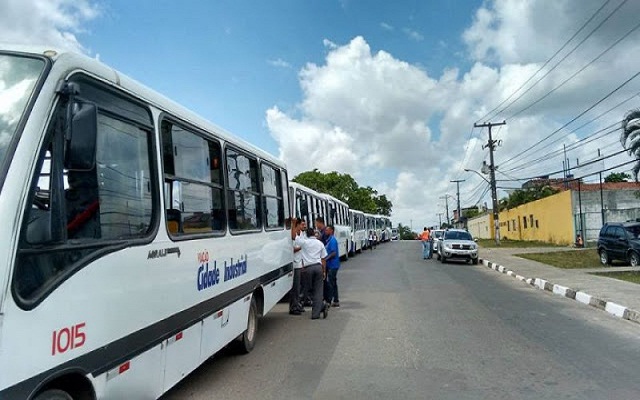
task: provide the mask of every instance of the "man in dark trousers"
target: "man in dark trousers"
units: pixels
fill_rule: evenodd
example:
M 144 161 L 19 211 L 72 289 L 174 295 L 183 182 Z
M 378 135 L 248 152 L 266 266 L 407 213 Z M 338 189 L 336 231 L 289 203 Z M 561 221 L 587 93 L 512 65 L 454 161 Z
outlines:
M 325 247 L 327 251 L 326 265 L 327 271 L 327 290 L 325 296 L 325 301 L 335 307 L 340 307 L 338 292 L 337 275 L 340 265 L 340 259 L 338 242 L 334 235 L 334 227 L 330 225 L 325 228 L 329 239 Z
M 293 270 L 294 274 L 292 288 L 290 292 L 290 308 L 289 313 L 292 315 L 300 315 L 304 309 L 301 300 L 301 278 L 303 265 L 301 251 L 303 242 L 306 238 L 306 234 L 301 231 L 301 220 L 294 218 L 293 220 L 291 232 L 293 244 L 294 259 L 293 262 Z
M 325 311 L 325 306 L 323 300 L 323 282 L 326 275 L 326 261 L 327 253 L 325 248 L 321 241 L 315 238 L 313 228 L 308 228 L 307 233 L 308 238 L 302 243 L 301 255 L 302 254 L 304 273 L 309 275 L 313 291 L 313 295 L 311 319 L 318 319 L 323 311 Z

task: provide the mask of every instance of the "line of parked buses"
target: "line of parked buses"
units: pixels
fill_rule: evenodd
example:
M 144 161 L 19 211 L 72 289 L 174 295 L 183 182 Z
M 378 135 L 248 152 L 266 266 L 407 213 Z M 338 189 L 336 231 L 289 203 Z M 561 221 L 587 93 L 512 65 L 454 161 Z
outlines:
M 326 223 L 335 226 L 335 235 L 338 241 L 341 259 L 345 260 L 367 248 L 369 244 L 369 234 L 374 233 L 379 242 L 386 242 L 392 239 L 392 224 L 390 219 L 386 216 L 370 214 L 357 210 L 349 208 L 348 204 L 328 194 L 317 192 L 299 183 L 291 182 L 289 184 L 291 207 L 292 213 L 296 216 L 305 220 L 308 226 L 312 226 L 316 217 L 323 217 Z

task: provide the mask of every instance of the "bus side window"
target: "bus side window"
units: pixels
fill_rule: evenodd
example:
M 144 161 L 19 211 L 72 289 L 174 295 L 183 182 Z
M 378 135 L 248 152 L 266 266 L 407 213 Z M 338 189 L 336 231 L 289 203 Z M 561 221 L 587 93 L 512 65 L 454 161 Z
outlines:
M 265 228 L 270 229 L 275 229 L 284 227 L 284 211 L 283 188 L 281 182 L 281 176 L 278 170 L 268 165 L 263 163 L 261 167 L 262 179 L 263 206 L 264 214 Z
M 165 185 L 165 210 L 167 230 L 172 236 L 218 232 L 224 232 L 226 228 L 226 220 L 224 212 L 223 199 L 222 171 L 220 162 L 221 150 L 219 142 L 205 138 L 168 120 L 163 120 L 161 126 Z
M 87 170 L 65 170 L 64 165 L 66 147 L 63 127 L 66 107 L 60 106 L 54 114 L 39 161 L 36 175 L 32 178 L 29 196 L 31 204 L 26 213 L 21 234 L 15 271 L 14 284 L 19 303 L 32 304 L 52 289 L 51 285 L 71 271 L 76 271 L 91 260 L 96 252 L 111 248 L 120 248 L 119 242 L 128 243 L 133 239 L 148 237 L 152 232 L 154 195 L 151 162 L 152 136 L 150 115 L 148 122 L 133 123 L 121 119 L 114 113 L 101 113 L 100 107 L 113 107 L 121 110 L 134 109 L 142 110 L 137 116 L 144 116 L 144 108 L 96 87 L 86 85 L 81 92 L 90 94 L 100 92 L 105 94 L 100 99 L 97 118 L 95 165 Z
M 240 231 L 257 230 L 262 227 L 262 217 L 260 195 L 260 188 L 258 184 L 258 164 L 257 160 L 231 148 L 226 148 L 227 177 L 228 184 L 227 197 L 227 206 L 229 218 L 229 226 L 232 231 Z

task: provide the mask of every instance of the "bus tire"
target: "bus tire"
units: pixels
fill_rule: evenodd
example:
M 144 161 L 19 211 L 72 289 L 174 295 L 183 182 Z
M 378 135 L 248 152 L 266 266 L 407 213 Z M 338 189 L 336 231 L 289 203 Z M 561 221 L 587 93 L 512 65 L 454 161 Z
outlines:
M 248 315 L 248 321 L 247 328 L 241 335 L 238 340 L 235 344 L 235 349 L 241 354 L 247 354 L 251 352 L 255 346 L 258 329 L 258 310 L 256 301 L 254 296 L 252 296 L 250 307 Z
M 36 396 L 33 400 L 73 400 L 73 398 L 66 392 L 62 390 L 55 389 L 51 389 L 43 392 Z

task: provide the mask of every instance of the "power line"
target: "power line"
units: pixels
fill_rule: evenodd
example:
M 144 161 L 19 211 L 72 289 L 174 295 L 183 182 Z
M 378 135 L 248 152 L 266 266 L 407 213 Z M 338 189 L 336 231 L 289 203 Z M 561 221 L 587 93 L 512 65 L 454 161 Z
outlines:
M 463 162 L 461 164 L 462 168 L 461 169 L 457 174 L 455 179 L 458 179 L 466 167 L 466 163 L 469 156 L 475 151 L 475 147 L 477 146 L 477 141 L 474 141 L 474 146 L 470 153 L 469 150 L 469 145 L 472 138 L 473 132 L 475 128 L 476 127 L 472 126 L 469 133 L 467 140 L 465 144 L 465 150 Z
M 612 112 L 624 104 L 628 102 L 639 95 L 640 95 L 640 92 L 637 92 L 614 106 L 579 126 L 571 130 L 568 134 L 574 133 L 604 116 Z M 558 142 L 565 139 L 561 137 L 546 145 L 540 148 L 538 151 L 545 149 Z M 621 120 L 609 126 L 593 133 L 592 136 L 619 123 L 623 121 Z M 505 162 L 501 165 L 504 167 L 509 162 Z M 512 168 L 517 168 L 516 166 Z
M 540 144 L 553 136 L 557 133 L 571 124 L 590 111 L 598 105 L 610 97 L 627 84 L 640 75 L 640 71 L 638 71 L 628 79 L 595 103 L 583 111 L 566 123 L 542 139 L 535 143 L 533 145 L 505 161 L 505 163 L 510 161 L 520 156 L 536 147 Z
M 468 192 L 471 193 L 463 202 L 465 203 L 469 203 L 472 199 L 476 198 L 481 191 L 486 190 L 486 188 L 484 185 L 488 184 L 486 182 L 481 180 L 478 185 L 476 185 L 473 189 Z
M 571 169 L 579 169 L 597 162 L 599 162 L 623 153 L 628 151 L 624 149 L 617 152 L 611 154 L 579 165 Z M 504 180 L 506 179 L 496 180 L 499 182 L 509 182 L 516 181 L 529 180 L 539 178 L 541 174 L 538 175 L 525 178 L 517 179 L 518 180 L 510 179 Z M 548 173 L 543 174 L 549 176 L 558 174 L 564 172 L 564 170 L 555 171 Z
M 512 176 L 506 173 L 501 171 L 498 169 L 496 169 L 496 172 L 505 176 L 508 178 L 513 179 L 517 181 L 521 181 L 524 179 L 519 179 Z
M 640 23 L 638 23 L 629 31 L 606 49 L 576 72 L 567 78 L 558 85 L 546 93 L 535 101 L 524 108 L 513 114 L 506 119 L 511 119 L 529 109 L 543 100 L 570 81 L 594 63 L 614 47 L 617 45 L 640 27 Z
M 532 175 L 541 176 L 539 175 L 544 175 L 548 174 L 544 171 L 549 167 L 541 167 L 543 168 L 534 169 L 530 171 L 527 172 L 527 174 Z M 603 147 L 600 147 L 601 150 L 611 147 L 617 144 L 619 147 L 619 142 L 613 142 Z M 570 169 L 575 169 L 573 168 L 575 167 L 571 167 Z M 574 168 L 578 168 L 578 166 L 577 166 Z
M 581 146 L 583 146 L 596 140 L 604 137 L 622 129 L 623 128 L 619 127 L 612 129 L 614 126 L 619 124 L 621 122 L 616 122 L 593 133 L 582 138 L 577 141 L 570 144 L 564 149 L 558 149 L 533 160 L 524 162 L 505 170 L 507 172 L 511 172 L 526 169 L 526 166 L 543 161 L 549 160 L 560 155 L 562 155 L 565 150 L 574 150 Z M 558 142 L 557 140 L 539 149 L 541 151 Z
M 503 108 L 497 113 L 493 116 L 503 113 L 505 111 L 532 89 L 540 82 L 545 78 L 567 58 L 576 50 L 611 18 L 628 0 L 624 0 L 612 11 L 593 29 L 575 46 L 566 54 L 553 66 L 527 89 L 505 107 Z
M 600 8 L 593 13 L 591 17 L 560 47 L 537 71 L 533 74 L 520 86 L 498 105 L 475 122 L 482 121 L 508 101 L 518 92 L 524 87 L 540 72 L 570 43 L 600 12 L 603 9 L 609 4 L 611 0 L 606 0 Z

